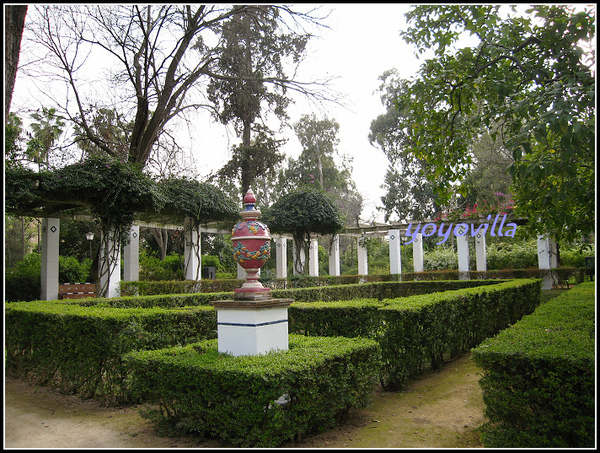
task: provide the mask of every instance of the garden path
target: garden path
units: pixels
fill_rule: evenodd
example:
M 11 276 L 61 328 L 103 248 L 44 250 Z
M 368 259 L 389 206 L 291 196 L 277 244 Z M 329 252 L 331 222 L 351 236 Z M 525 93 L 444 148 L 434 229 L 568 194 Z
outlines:
M 286 448 L 455 448 L 482 447 L 475 428 L 484 422 L 482 397 L 478 381 L 478 368 L 471 362 L 469 352 L 446 364 L 439 371 L 427 373 L 410 382 L 403 392 L 386 392 L 379 390 L 374 395 L 373 405 L 365 409 L 351 411 L 343 424 L 324 433 L 302 439 L 299 443 L 285 444 Z M 139 416 L 138 407 L 106 408 L 92 401 L 84 401 L 74 396 L 64 395 L 44 387 L 34 387 L 15 379 L 5 377 L 5 448 L 216 448 L 228 446 L 216 440 L 199 441 L 192 436 L 170 438 L 158 436 L 150 422 Z

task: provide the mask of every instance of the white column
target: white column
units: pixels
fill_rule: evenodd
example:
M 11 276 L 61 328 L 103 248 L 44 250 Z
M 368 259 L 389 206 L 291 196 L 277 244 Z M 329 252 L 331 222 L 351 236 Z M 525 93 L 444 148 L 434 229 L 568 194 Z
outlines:
M 396 229 L 392 229 L 388 231 L 389 245 L 390 274 L 401 274 L 402 270 L 401 261 L 401 243 L 400 230 Z
M 358 275 L 368 275 L 368 256 L 366 247 L 361 245 L 361 238 L 357 238 L 358 270 Z
M 139 225 L 132 225 L 129 235 L 129 243 L 125 245 L 123 250 L 124 272 L 124 281 L 139 281 L 139 232 L 140 228 Z
M 538 258 L 538 266 L 540 269 L 549 270 L 556 267 L 557 263 L 556 246 L 555 242 L 547 236 L 538 236 L 537 240 Z M 552 289 L 552 275 L 549 273 L 543 277 L 541 289 L 546 290 Z
M 319 274 L 318 249 L 318 243 L 317 239 L 311 239 L 309 251 L 309 276 L 317 277 Z
M 194 280 L 198 281 L 201 280 L 201 266 L 200 233 L 200 226 L 194 227 L 191 219 L 186 219 L 184 223 L 185 227 L 184 234 L 185 232 L 185 239 L 184 258 L 185 278 L 188 280 Z
M 340 276 L 340 258 L 339 239 L 339 235 L 333 235 L 332 241 L 330 245 L 329 258 L 329 276 Z
M 414 272 L 424 272 L 423 245 L 422 234 L 418 233 L 415 239 L 412 244 L 413 246 L 413 264 Z
M 112 232 L 106 236 L 102 233 L 101 238 L 99 261 L 99 268 L 100 296 L 111 298 L 120 296 L 121 266 L 121 250 L 120 243 L 115 240 Z
M 287 278 L 287 238 L 274 238 L 275 243 L 276 253 L 276 277 L 284 279 Z
M 486 244 L 485 234 L 477 233 L 475 237 L 476 264 L 477 271 L 482 272 L 487 271 Z
M 467 233 L 467 229 L 466 224 L 458 224 L 455 228 L 456 238 L 457 242 L 458 260 L 459 279 L 469 279 L 468 271 L 469 273 L 469 247 Z
M 54 300 L 58 299 L 59 272 L 59 246 L 60 220 L 55 218 L 42 218 L 41 245 L 41 300 Z M 72 283 L 70 282 L 61 282 L 64 283 Z

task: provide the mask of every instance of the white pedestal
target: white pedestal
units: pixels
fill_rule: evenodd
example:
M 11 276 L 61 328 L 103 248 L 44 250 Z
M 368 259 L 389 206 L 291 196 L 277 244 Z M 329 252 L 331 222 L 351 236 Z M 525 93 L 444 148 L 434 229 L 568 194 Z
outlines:
M 292 300 L 276 299 L 264 301 L 215 301 L 211 303 L 217 309 L 218 339 L 218 351 L 236 356 L 265 354 L 270 351 L 279 350 L 285 350 L 289 349 L 288 336 L 288 316 L 287 309 Z

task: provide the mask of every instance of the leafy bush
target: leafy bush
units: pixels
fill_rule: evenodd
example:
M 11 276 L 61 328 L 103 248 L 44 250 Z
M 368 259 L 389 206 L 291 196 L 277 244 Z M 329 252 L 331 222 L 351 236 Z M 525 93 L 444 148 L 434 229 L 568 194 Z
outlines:
M 163 427 L 167 426 L 176 431 L 191 432 L 216 437 L 241 447 L 276 447 L 286 441 L 333 427 L 351 407 L 363 407 L 368 404 L 376 381 L 377 344 L 371 340 L 355 338 L 304 337 L 290 334 L 289 350 L 251 356 L 233 356 L 217 352 L 217 341 L 207 341 L 182 347 L 131 353 L 125 358 L 132 370 L 131 381 L 139 399 L 160 404 L 160 410 L 147 414 Z
M 503 448 L 594 448 L 595 440 L 595 289 L 593 282 L 581 284 L 560 296 L 538 307 L 535 312 L 493 338 L 486 340 L 473 351 L 473 359 L 484 371 L 480 382 L 486 405 L 486 415 L 489 420 L 482 428 L 485 447 Z
M 183 275 L 181 259 L 178 254 L 172 254 L 165 257 L 165 260 L 161 260 L 156 256 L 152 254 L 148 254 L 147 250 L 141 249 L 139 261 L 140 268 L 140 280 L 145 281 L 178 280 L 183 280 Z
M 191 307 L 174 309 L 154 308 L 134 308 L 120 309 L 103 306 L 85 307 L 78 304 L 55 301 L 10 302 L 5 307 L 5 333 L 6 369 L 7 374 L 19 377 L 29 377 L 39 384 L 57 387 L 64 393 L 76 393 L 87 398 L 95 397 L 112 404 L 127 401 L 130 397 L 126 381 L 127 371 L 122 362 L 122 356 L 133 349 L 153 349 L 198 341 L 216 336 L 216 311 L 211 307 Z
M 6 272 L 5 279 L 5 300 L 13 302 L 18 301 L 28 301 L 39 300 L 41 295 L 41 256 L 37 253 L 31 253 L 25 257 L 25 259 L 19 262 L 11 269 Z M 80 264 L 75 257 L 59 256 L 59 283 L 81 283 L 86 282 L 90 271 L 91 264 L 91 260 L 86 259 Z
M 432 250 L 424 253 L 424 261 L 423 259 L 424 270 L 429 271 L 445 270 L 458 269 L 458 254 L 450 247 L 437 247 Z
M 507 243 L 503 242 L 490 244 L 486 247 L 487 261 L 487 268 L 491 270 L 512 269 L 526 269 L 538 266 L 538 254 L 536 240 L 522 243 L 514 242 Z

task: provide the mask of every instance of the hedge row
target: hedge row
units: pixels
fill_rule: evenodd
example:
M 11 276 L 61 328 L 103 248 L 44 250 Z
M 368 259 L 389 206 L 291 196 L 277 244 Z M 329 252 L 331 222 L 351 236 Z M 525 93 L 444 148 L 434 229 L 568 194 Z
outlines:
M 377 343 L 371 340 L 361 339 L 304 337 L 290 334 L 289 350 L 269 353 L 265 355 L 236 357 L 218 353 L 216 341 L 207 341 L 182 347 L 132 353 L 125 358 L 131 370 L 133 389 L 138 398 L 159 405 L 159 409 L 149 414 L 163 429 L 167 426 L 179 432 L 194 432 L 204 436 L 216 437 L 242 447 L 275 447 L 286 441 L 311 433 L 333 427 L 350 407 L 365 407 L 376 384 L 376 372 Z
M 382 346 L 382 384 L 390 388 L 398 387 L 409 377 L 419 373 L 428 362 L 436 367 L 444 355 L 476 344 L 467 341 L 480 340 L 486 335 L 492 335 L 527 311 L 528 304 L 536 304 L 539 296 L 539 282 L 518 281 L 514 282 L 455 281 L 451 282 L 394 282 L 340 286 L 337 296 L 341 298 L 355 286 L 363 296 L 378 296 L 358 302 L 314 302 L 319 298 L 326 300 L 335 294 L 336 287 L 328 287 L 273 291 L 275 297 L 298 298 L 312 301 L 303 305 L 296 301 L 289 309 L 289 328 L 292 333 L 348 337 L 365 336 L 377 340 Z M 118 402 L 128 399 L 124 381 L 127 374 L 122 362 L 122 355 L 134 349 L 154 349 L 216 337 L 216 313 L 213 307 L 205 306 L 173 308 L 155 307 L 147 308 L 152 302 L 173 304 L 166 295 L 107 299 L 83 299 L 68 301 L 6 303 L 6 332 L 7 370 L 13 374 L 30 377 L 41 383 L 58 386 L 61 390 Z M 486 283 L 497 284 L 404 299 L 397 297 L 397 293 L 410 294 L 475 285 Z M 202 295 L 196 294 L 171 296 L 180 304 Z M 466 323 L 460 332 L 463 338 L 453 332 Z M 135 308 L 118 308 L 129 304 L 139 306 Z M 457 325 L 448 325 L 448 320 Z
M 216 337 L 216 311 L 211 307 L 189 307 L 177 309 L 151 308 L 136 308 L 120 309 L 104 307 L 84 307 L 53 302 L 18 302 L 5 304 L 5 364 L 7 374 L 59 388 L 63 393 L 76 393 L 85 398 L 95 397 L 110 405 L 129 400 L 125 382 L 128 371 L 122 360 L 124 354 L 135 349 L 153 349 L 193 342 Z
M 455 280 L 449 281 L 381 282 L 369 284 L 350 284 L 330 286 L 274 290 L 270 291 L 273 298 L 293 299 L 300 302 L 347 300 L 359 298 L 375 298 L 380 299 L 402 297 L 413 295 L 485 285 L 497 284 L 499 280 Z M 88 306 L 98 305 L 124 308 L 129 307 L 178 307 L 196 305 L 208 305 L 211 301 L 233 299 L 234 292 L 221 292 L 219 293 L 180 293 L 146 296 L 129 296 L 110 298 L 91 298 L 67 300 L 61 301 L 64 303 Z
M 275 290 L 297 288 L 345 285 L 379 282 L 449 280 L 459 280 L 462 273 L 455 270 L 417 272 L 397 274 L 354 275 L 334 276 L 291 276 L 287 279 L 262 279 L 263 284 Z M 169 294 L 210 293 L 232 292 L 243 284 L 243 280 L 233 279 L 203 279 L 199 281 L 192 280 L 174 281 L 135 281 L 121 282 L 121 295 L 126 296 L 141 296 Z M 509 279 L 532 278 L 544 278 L 550 271 L 542 269 L 532 268 L 530 269 L 511 269 L 482 271 L 470 271 L 468 276 L 472 279 Z M 563 282 L 573 278 L 578 282 L 583 282 L 586 275 L 592 277 L 593 269 L 570 267 L 560 267 L 551 271 L 557 282 Z
M 343 336 L 348 337 L 362 336 L 377 340 L 381 348 L 381 360 L 380 379 L 382 385 L 388 389 L 399 389 L 410 378 L 421 373 L 428 367 L 436 368 L 446 359 L 476 345 L 484 339 L 495 334 L 518 320 L 524 315 L 532 312 L 539 303 L 540 280 L 516 280 L 493 285 L 401 298 L 377 300 L 370 299 L 321 303 L 293 303 L 289 310 L 290 331 L 307 335 Z
M 473 359 L 484 371 L 481 383 L 489 421 L 482 429 L 485 447 L 522 448 L 593 448 L 595 444 L 595 291 L 594 283 L 583 283 L 568 292 L 542 305 L 511 328 L 484 342 L 473 350 Z

